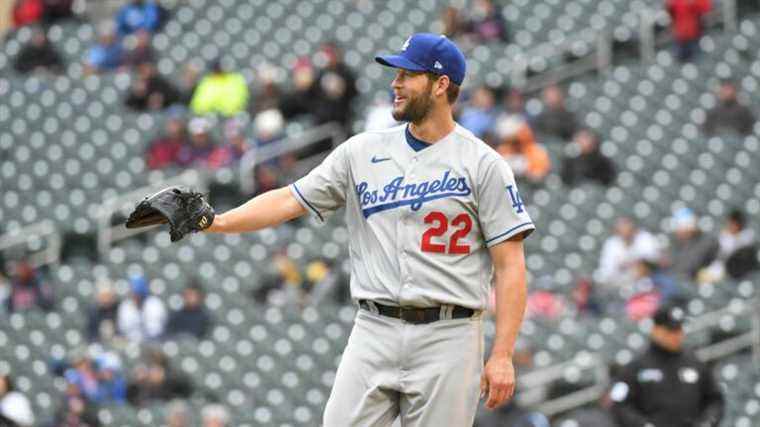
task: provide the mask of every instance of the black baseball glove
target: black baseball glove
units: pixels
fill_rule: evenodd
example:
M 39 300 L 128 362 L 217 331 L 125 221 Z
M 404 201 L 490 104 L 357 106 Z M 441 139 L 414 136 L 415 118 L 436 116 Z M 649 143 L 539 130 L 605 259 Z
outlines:
M 177 187 L 169 187 L 151 196 L 148 196 L 139 203 L 130 215 L 125 224 L 127 228 L 138 228 L 158 224 L 170 223 L 171 242 L 179 241 L 188 233 L 201 231 L 211 226 L 215 216 L 214 210 L 206 200 L 203 194 L 190 190 Z

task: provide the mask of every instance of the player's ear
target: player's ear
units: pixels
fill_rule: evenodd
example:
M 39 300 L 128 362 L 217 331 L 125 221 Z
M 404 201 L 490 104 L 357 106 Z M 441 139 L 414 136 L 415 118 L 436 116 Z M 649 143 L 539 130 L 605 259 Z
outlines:
M 436 96 L 446 96 L 448 88 L 451 83 L 449 77 L 445 75 L 439 75 L 434 85 L 434 92 Z

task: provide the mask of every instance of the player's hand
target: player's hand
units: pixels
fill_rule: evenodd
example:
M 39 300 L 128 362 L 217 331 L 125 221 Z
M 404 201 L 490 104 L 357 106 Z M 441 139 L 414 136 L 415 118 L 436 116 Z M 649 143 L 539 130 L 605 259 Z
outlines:
M 511 357 L 498 355 L 492 355 L 486 364 L 481 379 L 481 397 L 487 396 L 487 400 L 485 405 L 487 409 L 494 409 L 503 404 L 513 396 L 515 387 L 515 373 Z

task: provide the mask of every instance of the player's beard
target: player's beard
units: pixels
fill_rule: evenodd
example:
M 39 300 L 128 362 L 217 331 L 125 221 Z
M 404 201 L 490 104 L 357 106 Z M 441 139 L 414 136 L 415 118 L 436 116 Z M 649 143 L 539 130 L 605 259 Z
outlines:
M 432 87 L 432 82 L 429 82 L 426 91 L 416 96 L 407 97 L 406 99 L 405 106 L 401 109 L 393 108 L 392 115 L 395 120 L 399 122 L 404 122 L 419 123 L 427 117 L 433 106 Z

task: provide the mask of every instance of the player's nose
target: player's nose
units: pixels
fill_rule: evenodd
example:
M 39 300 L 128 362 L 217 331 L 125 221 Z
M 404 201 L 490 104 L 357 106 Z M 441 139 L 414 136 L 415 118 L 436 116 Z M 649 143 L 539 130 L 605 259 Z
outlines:
M 401 84 L 400 73 L 397 73 L 394 78 L 391 82 L 391 88 L 395 90 L 397 90 L 401 88 L 402 86 Z

